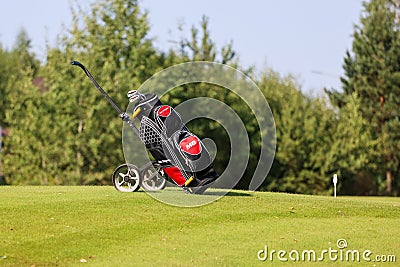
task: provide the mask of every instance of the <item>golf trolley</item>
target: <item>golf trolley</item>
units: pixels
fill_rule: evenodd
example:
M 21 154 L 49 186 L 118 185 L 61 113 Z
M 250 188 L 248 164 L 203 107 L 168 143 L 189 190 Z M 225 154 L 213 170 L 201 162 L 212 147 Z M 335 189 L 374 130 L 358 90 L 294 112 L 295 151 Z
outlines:
M 154 159 L 140 167 L 127 163 L 118 166 L 113 173 L 112 178 L 112 183 L 117 190 L 123 192 L 135 192 L 141 187 L 145 190 L 149 191 L 162 190 L 166 185 L 167 179 L 170 179 L 187 193 L 202 194 L 218 177 L 211 163 L 211 158 L 206 148 L 197 136 L 191 133 L 182 121 L 180 116 L 172 107 L 163 104 L 155 94 L 142 94 L 136 90 L 132 90 L 128 92 L 128 98 L 131 103 L 135 103 L 132 115 L 131 116 L 121 110 L 97 82 L 83 64 L 73 60 L 71 64 L 81 68 L 100 92 L 119 114 L 120 118 L 129 125 L 132 130 L 140 139 Z M 139 123 L 139 127 L 135 126 Z

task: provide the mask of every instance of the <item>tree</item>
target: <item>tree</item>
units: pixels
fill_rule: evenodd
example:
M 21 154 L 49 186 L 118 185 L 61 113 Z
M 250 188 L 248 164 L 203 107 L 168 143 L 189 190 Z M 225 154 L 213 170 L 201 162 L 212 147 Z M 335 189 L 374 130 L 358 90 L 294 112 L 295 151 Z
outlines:
M 161 99 L 173 107 L 187 100 L 199 97 L 206 97 L 219 100 L 227 105 L 235 111 L 245 124 L 248 136 L 250 136 L 250 160 L 244 175 L 237 185 L 237 188 L 248 189 L 249 183 L 257 163 L 257 158 L 260 152 L 260 135 L 257 122 L 251 110 L 241 98 L 230 90 L 208 83 L 201 82 L 193 84 L 185 85 L 175 88 Z M 189 37 L 184 37 L 177 41 L 178 46 L 176 51 L 170 50 L 166 55 L 165 62 L 171 65 L 189 61 L 205 61 L 226 64 L 235 68 L 240 69 L 232 41 L 218 49 L 216 44 L 211 37 L 209 23 L 209 19 L 203 15 L 199 26 L 195 25 L 191 26 Z M 231 157 L 240 157 L 239 153 L 231 156 L 231 147 L 229 141 L 229 136 L 225 129 L 217 122 L 207 119 L 197 119 L 188 123 L 189 129 L 201 138 L 210 138 L 215 142 L 218 149 L 218 153 L 213 163 L 213 165 L 220 174 L 225 170 Z M 201 114 L 204 107 L 199 108 L 199 112 L 193 111 L 194 114 Z M 242 71 L 248 74 L 252 71 L 250 69 Z M 182 26 L 178 30 L 183 31 Z M 227 77 L 227 79 L 232 79 L 232 77 Z M 182 32 L 182 36 L 186 35 Z
M 347 51 L 344 62 L 345 77 L 342 78 L 343 92 L 335 90 L 327 91 L 333 103 L 342 109 L 351 99 L 351 94 L 356 93 L 360 101 L 359 110 L 363 118 L 370 123 L 367 129 L 371 134 L 371 138 L 376 141 L 379 155 L 376 159 L 379 167 L 377 175 L 386 177 L 386 193 L 393 193 L 394 179 L 399 177 L 399 171 L 400 156 L 398 152 L 400 147 L 400 116 L 399 112 L 400 104 L 400 72 L 400 24 L 398 15 L 399 9 L 399 0 L 372 0 L 363 4 L 364 9 L 360 19 L 360 25 L 355 26 L 353 43 L 351 52 Z
M 378 193 L 378 187 L 371 175 L 376 169 L 377 165 L 374 159 L 380 155 L 376 152 L 377 142 L 372 139 L 370 130 L 368 132 L 369 123 L 362 115 L 359 111 L 360 109 L 360 99 L 355 92 L 349 96 L 350 100 L 335 112 L 337 120 L 336 127 L 329 157 L 335 158 L 331 169 L 336 170 L 342 181 L 339 185 L 339 189 L 342 194 L 363 195 L 369 195 Z
M 263 190 L 309 194 L 326 194 L 330 192 L 330 177 L 336 171 L 335 166 L 336 157 L 332 153 L 332 146 L 334 138 L 334 130 L 338 123 L 334 113 L 323 98 L 317 98 L 311 97 L 301 92 L 293 78 L 289 77 L 282 78 L 276 73 L 271 70 L 264 73 L 258 83 L 258 85 L 267 99 L 271 107 L 274 117 L 276 128 L 277 145 L 275 159 L 269 176 L 263 186 Z
M 219 51 L 216 44 L 212 39 L 209 27 L 209 19 L 207 16 L 203 16 L 200 23 L 200 29 L 196 25 L 192 25 L 189 38 L 184 37 L 177 41 L 178 47 L 177 51 L 170 50 L 166 59 L 175 58 L 175 64 L 187 61 L 202 61 L 217 62 L 234 66 L 238 65 L 237 55 L 233 48 L 233 44 L 231 41 L 229 44 L 223 45 Z M 182 24 L 178 28 L 184 36 Z
M 4 117 L 5 111 L 7 108 L 7 95 L 8 89 L 7 84 L 9 79 L 11 64 L 11 57 L 9 52 L 5 50 L 0 46 L 0 99 L 1 103 L 0 108 L 0 125 L 5 126 L 5 121 Z
M 7 183 L 12 184 L 50 184 L 44 172 L 45 162 L 43 156 L 51 147 L 46 146 L 46 142 L 43 142 L 43 133 L 41 129 L 50 123 L 49 116 L 44 112 L 42 98 L 39 88 L 33 85 L 33 70 L 29 69 L 22 69 L 9 76 L 9 84 L 12 88 L 8 95 L 8 106 L 4 114 L 10 134 L 5 140 L 4 151 L 4 172 Z
M 8 137 L 4 139 L 4 149 L 1 154 L 4 165 L 4 172 L 7 182 L 20 182 L 29 177 L 29 182 L 34 183 L 34 180 L 38 178 L 38 169 L 31 166 L 36 166 L 33 154 L 40 151 L 40 143 L 36 143 L 36 133 L 34 123 L 40 116 L 36 116 L 38 111 L 41 107 L 40 102 L 40 92 L 38 87 L 34 86 L 33 81 L 36 76 L 40 66 L 39 62 L 31 51 L 31 42 L 26 31 L 23 28 L 17 36 L 16 41 L 11 51 L 0 49 L 0 93 L 1 97 L 0 116 L 0 124 L 5 127 L 9 133 Z
M 13 85 L 10 83 L 11 77 L 15 74 L 21 75 L 21 69 L 32 70 L 32 77 L 36 76 L 40 66 L 39 62 L 31 51 L 31 41 L 25 29 L 23 27 L 18 34 L 15 42 L 11 51 L 4 49 L 0 46 L 0 97 L 1 101 L 0 110 L 0 125 L 6 126 L 8 124 L 4 119 L 5 110 L 9 109 L 9 95 L 13 89 Z
M 36 77 L 39 70 L 40 64 L 39 60 L 36 57 L 34 53 L 30 51 L 32 47 L 31 46 L 31 40 L 28 35 L 27 31 L 22 27 L 16 38 L 16 40 L 11 53 L 13 57 L 13 64 L 18 68 L 30 69 L 33 71 L 32 74 L 33 77 Z
M 115 0 L 101 0 L 92 4 L 92 8 L 89 14 L 84 13 L 79 7 L 73 10 L 73 23 L 69 33 L 61 38 L 60 47 L 49 50 L 47 60 L 42 73 L 49 91 L 45 94 L 45 100 L 48 105 L 52 120 L 49 127 L 57 138 L 49 138 L 48 145 L 54 148 L 45 155 L 47 162 L 47 168 L 60 184 L 104 184 L 109 183 L 109 176 L 115 167 L 123 161 L 123 155 L 121 147 L 121 135 L 122 123 L 119 119 L 118 115 L 103 97 L 93 86 L 81 71 L 68 64 L 72 60 L 79 60 L 89 68 L 98 81 L 116 102 L 124 110 L 128 101 L 126 97 L 127 91 L 136 88 L 159 68 L 158 55 L 152 46 L 152 42 L 148 35 L 149 26 L 147 20 L 147 14 L 141 11 L 137 1 Z

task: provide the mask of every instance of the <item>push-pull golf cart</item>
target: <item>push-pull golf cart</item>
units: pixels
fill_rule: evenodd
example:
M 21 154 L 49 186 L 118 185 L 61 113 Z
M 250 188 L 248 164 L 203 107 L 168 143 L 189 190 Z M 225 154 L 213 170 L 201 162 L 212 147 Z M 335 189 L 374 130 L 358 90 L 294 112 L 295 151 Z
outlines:
M 218 176 L 213 167 L 209 153 L 198 137 L 190 132 L 183 122 L 180 116 L 172 107 L 163 104 L 155 94 L 142 94 L 135 90 L 129 91 L 128 94 L 129 101 L 134 104 L 133 113 L 129 114 L 121 110 L 96 81 L 84 65 L 76 61 L 70 63 L 81 68 L 100 92 L 119 114 L 121 119 L 128 124 L 137 137 L 138 136 L 148 151 L 154 159 L 140 167 L 127 163 L 121 165 L 116 168 L 112 177 L 112 181 L 116 189 L 123 192 L 132 192 L 136 191 L 141 187 L 145 190 L 160 190 L 164 188 L 166 183 L 166 179 L 170 179 L 187 193 L 193 193 L 200 194 L 204 192 Z

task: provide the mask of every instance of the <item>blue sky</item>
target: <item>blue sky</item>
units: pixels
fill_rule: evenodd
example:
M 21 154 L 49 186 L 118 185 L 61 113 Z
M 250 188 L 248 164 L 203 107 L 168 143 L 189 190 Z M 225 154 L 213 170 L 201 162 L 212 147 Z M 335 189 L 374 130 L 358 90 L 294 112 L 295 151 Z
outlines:
M 332 88 L 340 88 L 339 76 L 343 74 L 342 69 L 343 58 L 346 50 L 351 48 L 354 25 L 358 23 L 362 7 L 362 0 L 249 0 L 243 1 L 221 0 L 141 0 L 141 6 L 149 12 L 149 22 L 151 26 L 150 36 L 156 38 L 155 46 L 164 50 L 173 45 L 169 40 L 177 40 L 181 34 L 177 29 L 178 23 L 183 23 L 187 34 L 193 24 L 198 25 L 203 15 L 208 16 L 211 36 L 216 43 L 220 47 L 232 41 L 235 49 L 238 54 L 241 65 L 246 66 L 255 65 L 260 72 L 266 65 L 284 75 L 291 74 L 295 76 L 303 91 L 310 92 L 320 92 L 323 87 Z M 32 41 L 34 51 L 39 57 L 45 55 L 45 46 L 46 40 L 54 46 L 57 34 L 62 33 L 62 25 L 69 26 L 71 21 L 70 0 L 15 0 L 2 2 L 0 12 L 0 43 L 5 47 L 10 48 L 14 42 L 17 34 L 22 26 L 26 29 Z M 83 6 L 87 8 L 89 1 L 77 0 Z

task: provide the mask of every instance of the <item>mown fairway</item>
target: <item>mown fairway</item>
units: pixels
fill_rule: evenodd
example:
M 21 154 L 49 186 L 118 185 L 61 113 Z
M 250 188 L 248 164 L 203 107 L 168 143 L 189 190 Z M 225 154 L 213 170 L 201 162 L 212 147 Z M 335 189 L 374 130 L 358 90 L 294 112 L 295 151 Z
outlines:
M 338 264 L 342 266 L 396 266 L 400 261 L 400 198 L 386 198 L 326 197 L 235 191 L 211 204 L 195 208 L 182 208 L 169 206 L 155 200 L 143 192 L 131 193 L 120 193 L 109 187 L 0 187 L 0 266 L 271 266 L 293 264 L 305 266 L 322 266 Z M 331 260 L 328 253 L 323 254 L 323 260 L 319 261 L 322 250 L 339 250 L 345 255 L 348 250 L 360 250 L 360 262 L 340 260 L 340 252 L 330 255 L 338 257 L 336 261 Z M 280 261 L 276 253 L 261 262 L 256 254 L 266 246 L 270 250 L 285 250 L 287 262 Z M 314 250 L 318 254 L 316 263 L 305 254 L 305 260 L 301 259 L 302 250 Z M 385 261 L 393 261 L 395 256 L 396 263 L 382 263 L 374 261 L 377 255 L 387 256 Z M 337 239 L 346 239 L 348 246 L 341 250 L 337 247 Z M 369 263 L 362 258 L 362 253 L 370 249 Z M 301 260 L 294 262 L 290 257 L 295 258 L 294 250 L 299 251 Z M 177 198 L 198 197 L 177 192 Z

